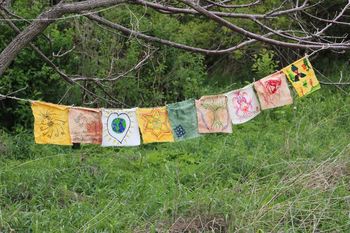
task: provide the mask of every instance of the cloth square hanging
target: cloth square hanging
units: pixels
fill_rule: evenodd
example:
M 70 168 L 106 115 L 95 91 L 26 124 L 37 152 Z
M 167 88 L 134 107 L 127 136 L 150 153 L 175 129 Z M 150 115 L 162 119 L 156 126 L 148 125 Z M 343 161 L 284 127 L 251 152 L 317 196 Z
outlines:
M 72 107 L 69 110 L 69 125 L 71 138 L 73 143 L 96 144 L 101 144 L 102 138 L 102 130 L 101 115 L 101 111 L 98 109 Z
M 316 77 L 314 70 L 312 66 L 307 57 L 304 57 L 284 68 L 282 70 L 287 76 L 289 80 L 292 84 L 296 91 L 299 97 L 301 97 L 309 94 L 319 89 L 320 89 L 320 84 Z
M 36 101 L 31 103 L 32 112 L 34 116 L 34 132 L 35 142 L 38 144 L 47 144 L 68 145 L 72 144 L 70 135 L 69 128 L 68 106 L 59 105 L 48 103 Z
M 212 95 L 210 96 L 204 96 L 199 99 L 195 101 L 197 113 L 198 125 L 198 129 L 199 133 L 232 133 L 232 126 L 230 117 L 228 112 L 227 103 L 227 97 L 223 95 Z
M 230 116 L 233 124 L 241 124 L 246 122 L 250 120 L 256 116 L 260 113 L 260 105 L 256 95 L 253 89 L 253 84 L 244 87 L 240 89 L 229 92 L 225 94 L 228 98 L 227 103 Z
M 174 139 L 169 121 L 168 114 L 166 107 L 158 107 L 154 108 L 137 108 L 137 116 L 143 140 L 144 143 L 161 142 L 173 142 Z
M 136 108 L 131 109 L 102 109 L 102 126 L 103 130 L 102 139 L 102 147 L 115 146 L 136 146 L 140 145 L 140 134 L 138 126 L 138 123 L 136 115 Z
M 170 123 L 172 128 L 173 134 L 175 141 L 178 141 L 197 137 L 199 136 L 198 131 L 198 127 L 195 103 L 193 99 L 187 100 L 167 105 L 167 108 L 169 116 Z
M 283 72 L 279 71 L 255 82 L 254 85 L 256 91 L 260 102 L 261 109 L 263 110 L 282 106 L 292 104 L 293 100 L 287 83 L 285 75 Z

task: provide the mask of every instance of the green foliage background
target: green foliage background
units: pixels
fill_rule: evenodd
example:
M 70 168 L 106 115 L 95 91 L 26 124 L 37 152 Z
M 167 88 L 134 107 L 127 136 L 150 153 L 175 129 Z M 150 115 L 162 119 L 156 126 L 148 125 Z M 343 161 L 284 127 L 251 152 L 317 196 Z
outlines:
M 270 47 L 260 43 L 229 54 L 214 56 L 204 56 L 157 44 L 150 44 L 132 37 L 127 37 L 115 31 L 107 30 L 83 17 L 71 17 L 53 24 L 33 42 L 67 74 L 103 78 L 111 74 L 120 74 L 129 69 L 141 59 L 146 51 L 156 49 L 148 63 L 139 70 L 131 73 L 114 83 L 105 85 L 104 89 L 123 104 L 112 104 L 88 95 L 77 85 L 72 86 L 66 83 L 29 47 L 23 50 L 0 80 L 0 93 L 10 93 L 27 86 L 25 90 L 16 95 L 20 97 L 43 100 L 56 103 L 80 105 L 84 102 L 92 102 L 91 107 L 155 106 L 190 98 L 195 98 L 205 94 L 211 94 L 225 91 L 260 78 L 282 67 L 302 55 L 305 51 L 293 50 Z M 220 47 L 229 47 L 243 40 L 244 38 L 202 17 L 193 17 L 179 14 L 171 16 L 133 5 L 121 5 L 100 13 L 105 17 L 133 29 L 138 30 L 150 35 L 198 47 L 214 49 Z M 12 131 L 18 128 L 32 129 L 32 116 L 26 104 L 4 99 L 1 103 L 0 121 L 3 128 Z M 14 2 L 12 9 L 15 13 L 29 19 L 34 18 L 50 5 L 41 1 L 25 1 L 19 0 Z M 328 55 L 314 63 L 316 67 L 330 75 L 334 64 L 342 64 L 350 57 L 345 53 L 334 62 L 334 55 Z M 16 34 L 1 20 L 0 27 L 0 51 L 4 48 Z M 247 12 L 262 13 L 273 7 L 279 6 L 280 0 L 270 0 L 252 9 L 237 9 L 236 12 Z M 269 26 L 279 28 L 290 28 L 295 23 L 286 17 L 271 21 Z M 326 8 L 336 11 L 341 5 L 343 1 L 327 1 L 317 9 L 321 12 Z M 250 30 L 257 30 L 257 25 L 243 19 L 229 19 L 233 22 Z M 94 83 L 82 83 L 81 84 L 106 99 L 111 99 Z M 73 48 L 72 52 L 60 57 L 52 55 L 62 53 Z M 24 28 L 28 23 L 21 21 L 15 23 L 20 28 Z M 339 32 L 335 29 L 332 34 L 337 35 L 342 33 L 342 27 L 338 27 Z M 237 4 L 248 2 L 238 0 Z

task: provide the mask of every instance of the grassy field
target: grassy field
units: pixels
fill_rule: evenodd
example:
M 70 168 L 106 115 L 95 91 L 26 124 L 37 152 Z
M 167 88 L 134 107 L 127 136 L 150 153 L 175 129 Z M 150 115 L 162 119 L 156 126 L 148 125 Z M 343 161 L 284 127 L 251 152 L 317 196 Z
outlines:
M 31 133 L 19 132 L 11 136 L 2 132 L 0 143 L 0 232 L 189 232 L 350 232 L 350 178 L 350 97 L 340 92 L 332 92 L 326 87 L 306 98 L 297 101 L 291 106 L 265 111 L 248 123 L 235 127 L 232 135 L 207 135 L 193 140 L 176 143 L 146 145 L 135 148 L 101 148 L 97 146 L 84 146 L 81 150 L 49 145 L 35 145 Z

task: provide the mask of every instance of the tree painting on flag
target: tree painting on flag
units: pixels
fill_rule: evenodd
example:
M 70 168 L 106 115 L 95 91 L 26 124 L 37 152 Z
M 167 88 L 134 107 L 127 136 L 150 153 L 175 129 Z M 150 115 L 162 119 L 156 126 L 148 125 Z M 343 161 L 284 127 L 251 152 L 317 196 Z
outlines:
M 204 96 L 200 99 L 196 101 L 197 114 L 198 122 L 198 129 L 199 133 L 213 133 L 217 132 L 230 133 L 232 132 L 232 128 L 227 106 L 227 97 L 223 95 L 219 95 L 215 96 Z

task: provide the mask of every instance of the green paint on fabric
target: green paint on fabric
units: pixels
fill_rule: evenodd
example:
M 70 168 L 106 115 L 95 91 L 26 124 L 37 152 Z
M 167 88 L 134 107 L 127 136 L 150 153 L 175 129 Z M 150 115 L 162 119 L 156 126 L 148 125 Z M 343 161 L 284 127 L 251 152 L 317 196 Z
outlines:
M 167 105 L 169 119 L 172 128 L 175 141 L 178 141 L 193 138 L 200 136 L 198 132 L 198 127 L 195 103 L 193 99 Z

